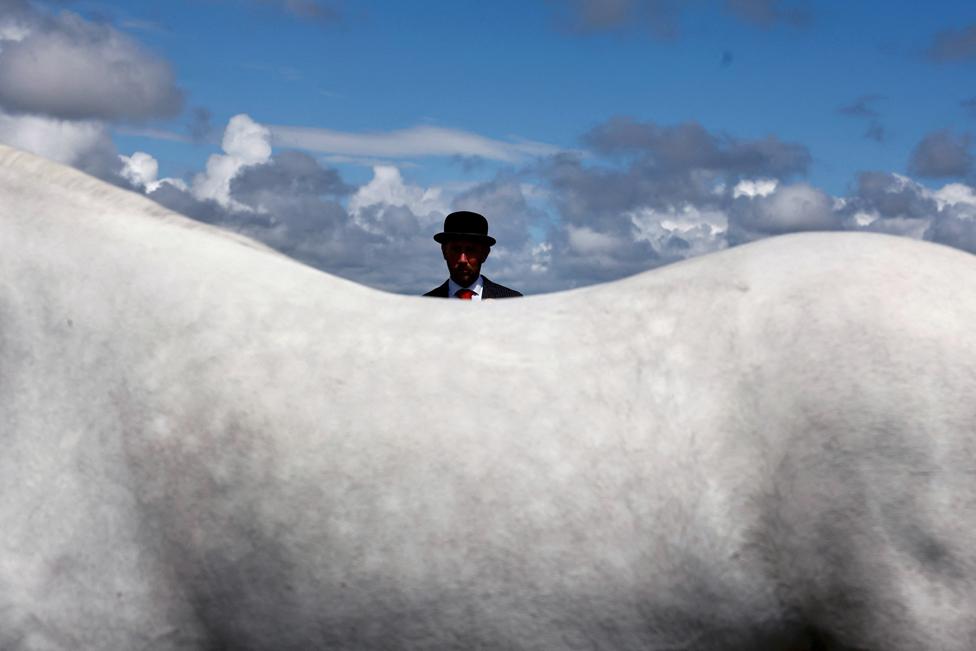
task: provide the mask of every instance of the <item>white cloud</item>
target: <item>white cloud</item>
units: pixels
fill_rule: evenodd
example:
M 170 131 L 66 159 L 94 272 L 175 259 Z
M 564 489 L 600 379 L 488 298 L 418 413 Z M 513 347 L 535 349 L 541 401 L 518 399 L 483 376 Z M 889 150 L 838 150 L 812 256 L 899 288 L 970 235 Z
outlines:
M 513 141 L 495 140 L 465 131 L 440 127 L 422 126 L 388 132 L 352 133 L 316 128 L 280 126 L 271 126 L 274 144 L 278 146 L 290 147 L 329 154 L 359 157 L 402 158 L 432 156 L 470 156 L 505 162 L 515 162 L 527 157 L 548 155 L 558 152 L 558 148 L 547 144 L 523 140 Z
M 245 165 L 251 165 L 266 162 L 270 157 L 271 153 L 270 132 L 268 128 L 256 122 L 244 113 L 231 118 L 225 131 L 222 142 L 222 148 L 230 156 L 241 161 Z
M 976 189 L 970 186 L 959 183 L 952 183 L 946 185 L 940 189 L 931 193 L 931 196 L 935 199 L 938 206 L 941 209 L 948 205 L 961 205 L 976 206 Z
M 736 184 L 733 190 L 733 198 L 737 198 L 741 196 L 752 197 L 758 196 L 763 197 L 767 196 L 776 190 L 778 183 L 777 179 L 756 179 L 752 180 L 743 180 Z
M 779 188 L 769 196 L 768 201 L 763 205 L 765 215 L 770 222 L 775 221 L 790 229 L 832 228 L 836 221 L 833 212 L 833 201 L 823 190 L 801 183 Z
M 36 116 L 12 116 L 0 112 L 0 142 L 19 148 L 68 165 L 76 165 L 92 153 L 114 150 L 108 131 L 102 123 L 91 121 L 67 121 Z
M 23 40 L 31 33 L 31 29 L 26 24 L 10 19 L 0 22 L 0 52 L 2 52 L 4 41 L 14 42 L 18 42 Z
M 578 227 L 570 225 L 567 231 L 569 246 L 578 253 L 587 256 L 603 256 L 610 255 L 625 248 L 614 236 L 596 231 L 584 226 Z
M 768 233 L 783 233 L 792 231 L 830 229 L 835 228 L 839 225 L 838 216 L 834 211 L 832 198 L 821 190 L 804 183 L 798 183 L 791 185 L 778 187 L 773 193 L 755 200 L 755 205 L 753 227 Z
M 191 143 L 194 139 L 186 135 L 162 129 L 152 128 L 134 128 L 125 126 L 115 127 L 114 132 L 123 135 L 135 136 L 145 138 L 174 142 Z
M 531 248 L 531 259 L 530 270 L 534 273 L 542 274 L 548 271 L 552 261 L 552 254 L 553 246 L 548 242 L 542 242 Z
M 408 208 L 415 216 L 424 217 L 433 214 L 439 217 L 449 212 L 449 204 L 442 189 L 437 187 L 427 188 L 406 184 L 397 168 L 392 166 L 377 166 L 373 168 L 374 175 L 370 182 L 360 187 L 349 201 L 349 212 L 357 219 L 366 207 L 380 205 L 394 206 Z
M 267 162 L 271 156 L 271 135 L 268 128 L 256 122 L 244 113 L 231 118 L 225 130 L 222 143 L 224 155 L 216 154 L 209 157 L 206 166 L 206 172 L 197 175 L 193 180 L 192 193 L 199 200 L 215 200 L 222 206 L 245 210 L 249 209 L 230 198 L 230 181 L 245 167 Z
M 679 208 L 671 207 L 667 210 L 656 210 L 649 207 L 627 213 L 634 228 L 635 238 L 649 243 L 655 251 L 664 257 L 674 256 L 676 252 L 683 257 L 689 257 L 725 248 L 725 234 L 728 228 L 728 217 L 724 211 L 715 209 L 703 209 L 688 203 Z M 680 249 L 674 250 L 675 243 L 681 241 Z
M 44 20 L 38 15 L 32 16 L 34 24 L 6 22 L 0 33 L 4 38 L 0 52 L 0 105 L 9 113 L 26 113 L 72 120 L 138 120 L 176 114 L 182 107 L 182 92 L 176 87 L 173 73 L 168 63 L 149 53 L 130 38 L 106 25 L 92 23 L 71 12 L 63 12 L 56 17 Z
M 185 182 L 181 179 L 169 178 L 158 179 L 159 166 L 157 159 L 144 152 L 138 151 L 129 156 L 119 155 L 122 167 L 118 174 L 137 187 L 142 189 L 147 193 L 155 192 L 164 184 L 169 184 L 185 192 L 189 190 Z
M 150 192 L 158 187 L 157 181 L 158 171 L 158 163 L 156 159 L 145 152 L 138 151 L 129 156 L 120 155 L 119 157 L 123 164 L 121 176 L 137 186 L 144 188 Z

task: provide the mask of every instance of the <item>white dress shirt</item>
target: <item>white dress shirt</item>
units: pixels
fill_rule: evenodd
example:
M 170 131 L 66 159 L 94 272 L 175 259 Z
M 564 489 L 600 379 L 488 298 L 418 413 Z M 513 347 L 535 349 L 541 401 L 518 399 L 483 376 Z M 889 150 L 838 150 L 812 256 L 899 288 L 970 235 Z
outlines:
M 448 290 L 449 298 L 452 298 L 460 300 L 456 295 L 457 291 L 461 289 L 471 289 L 474 293 L 470 300 L 474 301 L 478 301 L 482 300 L 482 295 L 484 286 L 483 277 L 479 275 L 479 277 L 470 285 L 466 287 L 463 287 L 458 284 L 452 279 L 448 279 Z

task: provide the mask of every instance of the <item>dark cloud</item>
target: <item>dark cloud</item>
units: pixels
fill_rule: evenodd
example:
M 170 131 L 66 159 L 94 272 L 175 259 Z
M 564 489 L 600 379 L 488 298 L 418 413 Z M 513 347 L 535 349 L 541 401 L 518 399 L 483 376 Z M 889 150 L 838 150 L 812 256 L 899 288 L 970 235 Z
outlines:
M 970 117 L 976 118 L 976 96 L 960 101 L 960 106 L 968 113 Z
M 147 195 L 165 206 L 195 219 L 251 237 L 304 263 L 332 274 L 385 290 L 418 295 L 443 281 L 444 269 L 438 246 L 430 237 L 433 231 L 426 222 L 405 207 L 374 203 L 353 215 L 339 201 L 353 189 L 343 181 L 335 170 L 322 167 L 316 160 L 301 152 L 283 152 L 274 155 L 269 162 L 243 168 L 230 182 L 230 202 L 225 205 L 213 200 L 201 200 L 188 191 L 166 181 Z
M 805 172 L 811 160 L 807 147 L 793 143 L 785 143 L 772 136 L 760 140 L 744 141 L 722 134 L 712 134 L 695 122 L 672 126 L 659 126 L 653 123 L 641 123 L 628 118 L 615 118 L 591 130 L 583 138 L 583 142 L 600 154 L 637 154 L 643 156 L 647 166 L 655 168 L 666 174 L 696 170 L 705 170 L 731 175 L 768 176 L 779 178 Z
M 695 199 L 701 195 L 694 183 L 690 188 L 667 184 L 657 175 L 647 173 L 633 166 L 623 169 L 604 167 L 585 166 L 579 157 L 570 155 L 558 155 L 545 162 L 539 169 L 540 174 L 552 189 L 552 198 L 563 218 L 570 224 L 597 224 L 601 231 L 614 229 L 614 225 L 620 222 L 619 215 L 642 205 L 655 205 L 679 194 L 686 195 L 688 199 Z
M 92 175 L 118 184 L 122 164 L 108 129 L 104 124 L 97 122 L 71 122 L 30 115 L 9 115 L 0 111 L 0 142 L 78 168 Z
M 877 121 L 871 121 L 864 132 L 864 136 L 866 139 L 873 140 L 880 143 L 887 139 L 887 130 Z
M 550 269 L 555 281 L 553 289 L 566 289 L 614 280 L 636 274 L 681 258 L 677 256 L 662 258 L 649 241 L 636 239 L 630 235 L 623 237 L 613 237 L 594 229 L 572 226 L 564 230 L 557 230 L 550 234 L 552 247 Z
M 349 194 L 353 189 L 344 183 L 335 170 L 323 168 L 316 160 L 304 152 L 286 151 L 273 155 L 269 162 L 244 168 L 231 181 L 231 195 L 239 201 L 253 208 L 260 208 L 269 199 L 297 197 L 318 197 L 326 195 L 337 196 Z
M 838 108 L 837 111 L 843 115 L 854 117 L 869 118 L 879 118 L 879 113 L 872 105 L 884 97 L 876 94 L 870 94 L 859 97 L 851 103 Z
M 561 26 L 577 33 L 593 33 L 623 31 L 632 28 L 639 27 L 648 29 L 654 37 L 664 39 L 674 38 L 679 32 L 679 13 L 680 3 L 676 0 L 548 0 L 559 12 L 558 20 Z
M 238 212 L 224 207 L 214 200 L 202 200 L 195 197 L 188 191 L 169 183 L 163 183 L 147 195 L 158 203 L 176 212 L 201 222 L 222 226 L 231 230 L 239 232 L 249 225 L 255 225 L 252 213 Z M 270 218 L 263 217 L 255 224 L 260 225 L 270 225 Z
M 959 29 L 949 29 L 937 33 L 927 51 L 928 57 L 933 61 L 943 63 L 976 59 L 976 23 Z
M 419 294 L 441 284 L 446 274 L 439 248 L 431 238 L 449 209 L 471 209 L 487 214 L 497 243 L 484 269 L 488 276 L 531 294 L 610 281 L 683 259 L 778 234 L 815 230 L 875 231 L 931 240 L 976 251 L 976 189 L 959 182 L 934 192 L 907 177 L 881 172 L 861 172 L 849 196 L 837 197 L 790 177 L 805 170 L 810 158 L 805 148 L 770 137 L 753 141 L 711 132 L 696 124 L 667 127 L 620 118 L 596 127 L 583 138 L 592 148 L 586 153 L 560 154 L 519 169 L 503 169 L 490 180 L 463 191 L 445 205 L 436 188 L 421 188 L 405 183 L 395 167 L 377 167 L 369 184 L 354 189 L 336 172 L 303 152 L 278 152 L 262 163 L 244 165 L 229 182 L 229 196 L 204 201 L 175 183 L 152 184 L 151 198 L 191 217 L 252 237 L 302 262 L 353 281 L 398 293 Z
M 932 222 L 924 237 L 929 240 L 964 250 L 976 254 L 976 217 L 959 215 L 955 209 L 944 210 L 939 217 Z
M 73 13 L 63 12 L 55 17 L 25 11 L 22 3 L 9 1 L 0 10 L 9 19 L 16 19 L 27 32 L 26 37 L 18 41 L 5 41 L 0 52 L 0 106 L 8 112 L 43 115 L 69 120 L 124 120 L 135 121 L 176 115 L 182 108 L 183 97 L 168 63 L 152 55 L 126 36 L 107 25 L 90 22 Z
M 628 31 L 635 29 L 646 29 L 655 37 L 661 39 L 673 39 L 679 35 L 682 12 L 691 4 L 677 0 L 548 0 L 550 5 L 557 9 L 558 25 L 572 32 L 585 34 Z M 797 27 L 808 25 L 812 12 L 801 6 L 788 4 L 780 0 L 725 0 L 724 7 L 733 16 L 749 24 L 765 28 L 786 25 Z
M 786 186 L 781 186 L 769 195 L 750 197 L 741 196 L 732 200 L 729 212 L 728 243 L 734 245 L 768 236 L 796 232 L 822 230 L 839 230 L 843 223 L 843 215 L 835 209 L 832 198 L 819 189 L 803 183 Z
M 541 211 L 531 208 L 522 190 L 520 178 L 509 172 L 502 172 L 489 182 L 482 183 L 454 197 L 452 208 L 456 210 L 472 210 L 485 215 L 489 220 L 492 233 L 506 249 L 519 249 L 530 241 L 529 224 L 543 220 Z
M 583 137 L 593 156 L 562 154 L 549 158 L 534 170 L 548 189 L 548 198 L 557 211 L 559 228 L 550 229 L 551 273 L 564 282 L 570 277 L 583 284 L 604 281 L 725 246 L 726 216 L 732 208 L 734 185 L 743 178 L 785 179 L 805 171 L 811 159 L 808 151 L 801 145 L 783 142 L 773 137 L 749 141 L 710 131 L 695 123 L 672 126 L 641 123 L 628 118 L 616 118 L 594 128 Z M 741 240 L 791 229 L 834 227 L 835 222 L 821 214 L 821 197 L 812 193 L 808 202 L 780 200 L 778 206 L 790 209 L 782 215 L 773 215 L 761 205 L 753 209 L 751 199 L 740 202 Z M 664 223 L 682 223 L 680 231 Z
M 491 234 L 498 240 L 498 244 L 493 248 L 484 272 L 492 279 L 515 287 L 523 292 L 536 293 L 554 290 L 554 273 L 550 267 L 548 257 L 541 255 L 543 251 L 534 251 L 535 245 L 532 236 L 532 229 L 542 232 L 548 230 L 550 218 L 543 210 L 532 205 L 524 190 L 524 180 L 521 176 L 510 171 L 502 171 L 492 180 L 479 184 L 455 197 L 452 203 L 453 210 L 472 210 L 484 214 L 489 220 Z
M 848 200 L 847 212 L 859 211 L 878 214 L 881 219 L 909 218 L 914 219 L 928 219 L 938 214 L 938 206 L 930 196 L 926 196 L 921 186 L 902 177 L 887 172 L 867 171 L 858 175 L 855 195 Z
M 933 193 L 920 184 L 907 177 L 890 173 L 872 171 L 859 174 L 855 193 L 845 199 L 841 211 L 846 215 L 845 228 L 852 230 L 859 230 L 911 237 L 917 239 L 932 239 L 934 224 L 956 210 L 955 205 L 935 200 Z
M 811 14 L 808 9 L 795 6 L 788 6 L 781 0 L 726 0 L 725 4 L 727 9 L 735 16 L 746 22 L 760 27 L 767 28 L 782 24 L 798 27 L 808 25 L 811 19 Z
M 190 113 L 190 119 L 187 125 L 187 130 L 193 142 L 198 144 L 208 142 L 215 134 L 214 126 L 211 121 L 212 115 L 210 111 L 204 107 L 194 107 Z
M 973 170 L 973 156 L 970 150 L 971 138 L 969 134 L 956 135 L 947 130 L 941 130 L 927 134 L 911 153 L 909 164 L 909 171 L 914 175 L 930 178 L 962 177 L 968 175 Z
M 886 140 L 887 132 L 880 120 L 880 114 L 873 104 L 885 98 L 880 95 L 872 94 L 859 97 L 851 103 L 837 108 L 839 114 L 855 118 L 866 119 L 868 123 L 863 137 L 878 142 Z
M 287 13 L 303 19 L 321 22 L 335 22 L 341 19 L 341 13 L 334 3 L 328 3 L 317 0 L 256 0 L 261 4 L 273 6 Z
M 27 0 L 0 0 L 0 20 L 7 21 L 12 21 L 33 20 L 33 11 L 30 4 Z

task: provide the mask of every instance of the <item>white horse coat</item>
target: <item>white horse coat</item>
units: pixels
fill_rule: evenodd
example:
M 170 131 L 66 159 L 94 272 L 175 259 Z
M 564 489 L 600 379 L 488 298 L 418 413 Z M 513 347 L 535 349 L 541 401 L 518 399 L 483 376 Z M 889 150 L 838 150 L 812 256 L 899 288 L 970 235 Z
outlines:
M 181 218 L 149 201 L 30 155 L 0 147 L 0 649 L 238 649 L 787 649 L 815 638 L 821 647 L 906 651 L 970 651 L 976 647 L 976 257 L 945 247 L 879 235 L 807 234 L 766 240 L 604 285 L 564 293 L 478 304 L 385 294 L 315 271 L 245 240 Z

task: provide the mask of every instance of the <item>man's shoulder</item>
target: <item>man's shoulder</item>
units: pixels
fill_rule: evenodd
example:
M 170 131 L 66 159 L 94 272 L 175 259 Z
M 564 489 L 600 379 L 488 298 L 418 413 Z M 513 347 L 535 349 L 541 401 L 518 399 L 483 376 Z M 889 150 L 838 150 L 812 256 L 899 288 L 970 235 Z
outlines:
M 490 299 L 520 297 L 524 295 L 517 291 L 494 282 L 486 277 L 483 277 L 484 287 L 483 297 Z
M 422 295 L 425 296 L 447 298 L 448 296 L 448 281 L 445 281 L 443 284 Z

